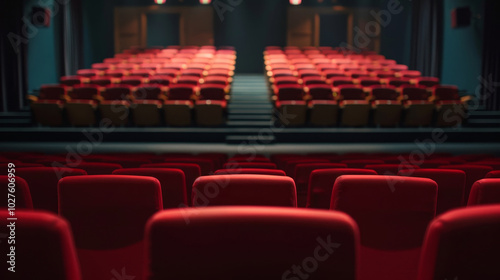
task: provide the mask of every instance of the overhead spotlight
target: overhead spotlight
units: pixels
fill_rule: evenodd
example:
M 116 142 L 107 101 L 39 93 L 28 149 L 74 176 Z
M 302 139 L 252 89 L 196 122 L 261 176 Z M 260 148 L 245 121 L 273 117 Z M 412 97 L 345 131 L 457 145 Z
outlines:
M 293 5 L 300 5 L 302 2 L 302 0 L 290 0 L 290 4 Z
M 162 5 L 160 4 L 165 4 L 166 0 L 154 0 L 156 4 Z
M 200 4 L 205 4 L 206 5 L 211 3 L 211 0 L 200 0 Z

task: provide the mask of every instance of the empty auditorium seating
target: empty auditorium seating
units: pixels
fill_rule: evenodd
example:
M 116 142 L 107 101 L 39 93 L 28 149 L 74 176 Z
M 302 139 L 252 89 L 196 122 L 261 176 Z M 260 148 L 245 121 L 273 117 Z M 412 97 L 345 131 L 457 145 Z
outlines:
M 341 163 L 346 164 L 348 168 L 363 168 L 368 165 L 380 164 L 384 164 L 384 162 L 383 160 L 373 159 L 348 159 L 341 161 Z
M 500 178 L 500 171 L 491 171 L 484 177 L 487 178 Z
M 467 205 L 470 206 L 488 204 L 500 204 L 500 179 L 496 178 L 489 178 L 487 179 L 482 179 L 475 182 L 472 187 L 468 201 Z
M 145 164 L 141 165 L 141 168 L 163 168 L 178 169 L 182 170 L 185 176 L 186 186 L 186 194 L 188 202 L 188 205 L 191 205 L 192 189 L 193 184 L 196 179 L 201 176 L 200 165 L 193 163 L 156 163 L 154 164 Z
M 230 161 L 226 163 L 223 166 L 224 169 L 236 169 L 249 168 L 268 169 L 277 169 L 276 164 L 268 162 L 232 162 Z
M 347 168 L 347 164 L 337 163 L 318 163 L 314 162 L 312 163 L 299 163 L 295 166 L 293 174 L 292 174 L 296 184 L 297 192 L 300 193 L 307 193 L 307 186 L 311 173 L 315 170 L 324 169 L 343 168 Z
M 325 209 L 329 209 L 332 191 L 335 182 L 337 178 L 343 175 L 378 175 L 375 171 L 367 169 L 360 169 L 342 168 L 337 169 L 321 169 L 312 171 L 308 183 L 308 190 L 306 207 L 310 208 Z
M 465 204 L 464 197 L 466 176 L 465 172 L 461 170 L 443 169 L 414 169 L 409 172 L 404 170 L 400 171 L 398 175 L 407 176 L 427 178 L 434 180 L 438 186 L 438 193 L 436 211 L 436 215 L 439 215 L 450 210 L 461 207 Z
M 275 206 L 296 207 L 297 205 L 295 184 L 292 178 L 282 176 L 245 174 L 243 175 L 221 175 L 203 176 L 194 181 L 192 198 L 193 206 L 199 207 L 206 206 L 241 205 L 264 206 Z
M 89 175 L 108 175 L 112 174 L 113 171 L 117 169 L 121 169 L 122 167 L 121 165 L 116 163 L 94 162 L 82 162 L 75 165 L 72 164 L 67 166 L 71 168 L 75 168 L 83 170 Z
M 222 169 L 218 170 L 213 174 L 216 175 L 221 175 L 240 174 L 254 174 L 267 175 L 286 176 L 285 172 L 283 170 L 273 169 L 250 168 L 249 168 L 238 168 L 234 169 Z
M 24 179 L 28 184 L 33 204 L 34 209 L 46 210 L 54 213 L 58 213 L 58 200 L 57 187 L 58 181 L 62 178 L 76 176 L 87 175 L 85 170 L 60 167 L 32 167 L 28 168 L 16 168 L 16 175 Z
M 196 117 L 195 119 L 197 124 L 201 126 L 219 126 L 225 123 L 225 119 L 227 103 L 225 100 L 199 100 L 195 102 L 194 110 Z
M 433 87 L 433 94 L 432 98 L 436 103 L 438 117 L 437 115 L 436 126 L 442 126 L 447 127 L 461 125 L 463 120 L 465 117 L 466 108 L 463 101 L 459 95 L 458 87 L 454 86 L 440 85 Z
M 494 169 L 488 166 L 472 165 L 463 164 L 461 165 L 447 165 L 438 167 L 441 169 L 452 169 L 461 170 L 466 173 L 466 179 L 464 195 L 464 202 L 468 201 L 469 196 L 472 186 L 476 181 L 484 178 L 488 173 Z
M 399 172 L 403 174 L 411 174 L 414 170 L 419 169 L 419 166 L 407 164 L 399 163 L 401 164 L 369 164 L 365 165 L 365 168 L 370 169 L 375 171 L 380 175 L 397 175 L 398 173 Z
M 191 279 L 199 278 L 227 280 L 239 278 L 254 279 L 299 279 L 299 274 L 310 279 L 321 279 L 336 278 L 350 280 L 356 279 L 359 236 L 356 224 L 348 216 L 341 213 L 262 207 L 213 207 L 202 211 L 197 209 L 175 210 L 164 211 L 154 216 L 149 222 L 146 229 L 147 261 L 146 279 L 162 278 Z M 186 252 L 197 252 L 194 254 L 186 254 Z
M 336 179 L 333 189 L 330 209 L 345 212 L 353 218 L 359 226 L 361 242 L 359 279 L 372 279 L 375 274 L 378 279 L 415 279 L 417 274 L 421 248 L 427 224 L 435 217 L 437 196 L 437 184 L 430 179 L 395 176 L 371 175 L 344 175 Z
M 439 79 L 432 77 L 422 77 L 420 71 L 408 70 L 408 66 L 398 64 L 393 60 L 371 60 L 368 53 L 349 55 L 339 53 L 329 54 L 327 50 L 298 48 L 293 50 L 267 49 L 263 54 L 270 86 L 276 101 L 275 105 L 278 110 L 290 107 L 299 118 L 291 126 L 333 126 L 362 127 L 366 126 L 391 127 L 402 125 L 410 127 L 431 126 L 453 126 L 461 124 L 465 116 L 465 101 L 470 100 L 470 96 L 460 98 L 457 87 L 439 85 Z M 301 101 L 312 99 L 307 110 Z M 369 98 L 374 100 L 368 100 L 367 91 L 372 91 Z M 311 55 L 310 51 L 317 52 Z
M 0 257 L 0 261 L 3 263 L 0 275 L 0 279 L 42 279 L 65 280 L 82 280 L 81 273 L 70 226 L 65 220 L 55 215 L 44 212 L 37 212 L 22 210 L 15 211 L 15 217 L 17 220 L 9 221 L 10 216 L 8 211 L 4 209 L 0 209 L 0 224 L 2 231 L 16 238 L 0 241 L 0 247 L 3 252 Z M 14 222 L 14 227 L 10 226 Z
M 175 208 L 187 206 L 188 204 L 186 192 L 186 182 L 184 173 L 181 169 L 161 168 L 131 168 L 129 169 L 120 169 L 113 171 L 113 174 L 118 175 L 123 175 L 146 176 L 153 177 L 159 180 L 162 190 L 163 209 Z
M 153 214 L 162 209 L 162 198 L 160 182 L 155 178 L 140 176 L 103 175 L 72 177 L 63 178 L 59 183 L 59 214 L 68 220 L 72 229 L 82 272 L 83 279 L 113 279 L 116 274 L 121 275 L 125 271 L 126 275 L 135 276 L 135 279 L 142 279 L 144 248 L 144 228 L 147 221 Z
M 116 126 L 128 125 L 129 121 L 138 126 L 158 126 L 164 124 L 175 126 L 187 126 L 192 124 L 191 111 L 194 107 L 197 115 L 198 124 L 204 126 L 217 126 L 225 123 L 226 105 L 229 96 L 236 57 L 234 51 L 227 53 L 204 49 L 186 49 L 182 47 L 179 52 L 152 52 L 148 49 L 141 48 L 128 50 L 114 58 L 106 58 L 103 63 L 94 63 L 91 69 L 82 69 L 77 71 L 77 75 L 62 77 L 59 85 L 46 85 L 41 87 L 39 96 L 29 96 L 35 121 L 41 125 L 58 126 L 69 124 L 75 126 L 93 126 L 99 123 L 98 116 Z M 145 97 L 137 93 L 158 91 L 153 88 L 161 88 L 162 94 L 153 94 L 158 97 Z M 129 117 L 129 109 L 134 112 Z M 180 100 L 193 102 L 175 102 Z M 161 119 L 164 112 L 165 118 Z M 105 87 L 104 91 L 99 87 Z
M 42 125 L 51 126 L 58 126 L 62 125 L 64 121 L 63 114 L 63 110 L 65 102 L 69 100 L 66 86 L 60 85 L 45 85 L 41 87 L 39 96 L 28 96 L 31 103 L 31 108 L 34 118 L 36 122 Z
M 472 207 L 451 211 L 440 216 L 431 223 L 427 231 L 420 261 L 418 280 L 445 279 L 463 279 L 467 280 L 480 279 L 500 279 L 500 271 L 498 270 L 500 243 L 498 236 L 500 235 L 500 205 Z
M 11 177 L 0 175 L 0 183 L 3 187 L 2 195 L 4 199 L 0 200 L 0 208 L 23 209 L 32 209 L 33 205 L 30 191 L 29 187 L 27 183 L 23 178 L 19 177 Z

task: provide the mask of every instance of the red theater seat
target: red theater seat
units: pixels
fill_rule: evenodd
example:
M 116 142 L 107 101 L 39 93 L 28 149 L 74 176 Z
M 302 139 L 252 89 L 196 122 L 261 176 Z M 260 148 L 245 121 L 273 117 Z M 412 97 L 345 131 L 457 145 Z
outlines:
M 377 172 L 377 174 L 382 175 L 397 175 L 399 171 L 400 172 L 404 174 L 411 174 L 411 172 L 417 169 L 419 169 L 419 166 L 415 165 L 406 164 L 400 163 L 402 164 L 369 164 L 364 167 L 365 168 L 373 170 Z
M 125 175 L 146 176 L 153 177 L 159 180 L 162 190 L 163 209 L 184 207 L 188 205 L 188 202 L 186 192 L 186 182 L 184 173 L 181 169 L 159 168 L 132 168 L 128 169 L 121 169 L 113 171 L 113 175 Z
M 453 279 L 473 280 L 480 279 L 500 279 L 500 270 L 498 269 L 500 245 L 500 205 L 495 205 L 473 207 L 451 211 L 440 216 L 431 223 L 427 231 L 420 261 L 418 280 Z
M 58 126 L 62 125 L 64 121 L 63 114 L 64 103 L 70 99 L 67 92 L 68 88 L 62 85 L 43 85 L 40 89 L 40 93 L 38 97 L 30 95 L 29 97 L 31 109 L 36 122 L 42 125 L 51 126 Z
M 190 206 L 191 203 L 192 191 L 192 187 L 194 182 L 197 178 L 201 176 L 200 165 L 193 163 L 157 163 L 153 164 L 145 164 L 140 167 L 143 168 L 162 168 L 179 169 L 183 171 L 185 176 L 186 183 L 186 187 L 187 199 Z
M 62 178 L 70 176 L 78 176 L 87 175 L 85 171 L 80 169 L 52 167 L 35 167 L 31 168 L 16 168 L 16 175 L 24 179 L 27 183 L 29 187 L 34 209 L 48 210 L 54 213 L 58 213 L 57 194 L 57 187 L 58 181 Z
M 43 164 L 35 163 L 18 163 L 14 160 L 9 160 L 8 163 L 0 163 L 0 175 L 8 175 L 9 165 L 9 163 L 15 163 L 15 168 L 19 168 L 36 167 L 44 167 L 44 165 Z
M 337 178 L 343 175 L 378 175 L 375 171 L 367 169 L 360 169 L 340 168 L 338 169 L 321 169 L 312 171 L 308 183 L 308 191 L 306 207 L 309 208 L 326 209 L 330 209 L 330 203 L 333 186 Z
M 9 177 L 5 175 L 0 175 L 0 183 L 2 187 L 3 191 L 1 193 L 3 197 L 0 201 L 0 208 L 25 209 L 33 209 L 33 205 L 30 190 L 27 182 L 19 176 L 15 177 Z
M 203 176 L 194 181 L 192 198 L 193 206 L 201 207 L 206 206 L 241 205 L 264 206 L 297 207 L 295 183 L 292 178 L 282 176 L 264 175 L 248 175 L 221 175 Z
M 268 169 L 275 169 L 277 168 L 276 164 L 269 162 L 228 162 L 223 165 L 223 169 L 234 169 L 249 168 Z
M 237 168 L 235 169 L 222 169 L 218 170 L 213 174 L 216 175 L 222 175 L 243 174 L 254 174 L 267 175 L 286 176 L 285 172 L 281 170 L 275 169 L 271 169 L 251 168 Z
M 383 160 L 371 159 L 345 159 L 347 160 L 342 160 L 341 163 L 346 164 L 348 168 L 365 168 L 366 165 L 380 164 L 384 164 L 384 162 Z
M 438 167 L 441 169 L 452 169 L 461 170 L 466 173 L 466 179 L 464 195 L 464 202 L 468 202 L 469 194 L 474 183 L 479 180 L 485 178 L 488 173 L 494 169 L 488 166 L 470 165 L 464 164 L 462 165 L 447 165 Z
M 409 176 L 433 179 L 438 185 L 438 195 L 437 200 L 436 215 L 439 215 L 450 210 L 461 207 L 465 204 L 464 198 L 466 175 L 464 171 L 460 170 L 432 169 L 416 169 L 408 171 L 401 170 L 398 175 L 403 176 Z
M 347 168 L 347 164 L 337 163 L 300 163 L 295 165 L 295 169 L 293 175 L 296 185 L 297 193 L 302 194 L 307 193 L 307 185 L 308 185 L 311 173 L 315 170 L 324 169 Z
M 352 217 L 358 223 L 361 238 L 360 269 L 359 280 L 371 279 L 375 276 L 379 279 L 391 280 L 410 279 L 416 279 L 421 249 L 427 225 L 435 217 L 437 196 L 437 184 L 430 179 L 380 175 L 374 176 L 344 175 L 336 179 L 333 189 L 330 209 L 344 212 Z
M 123 167 L 119 164 L 115 163 L 92 162 L 91 162 L 81 162 L 80 164 L 74 165 L 73 165 L 67 167 L 81 169 L 85 171 L 89 175 L 108 175 L 112 174 L 113 171 L 117 169 L 121 169 Z
M 102 94 L 103 100 L 99 105 L 99 110 L 102 118 L 108 120 L 112 125 L 121 126 L 127 124 L 129 120 L 129 103 L 127 100 L 131 98 L 132 89 L 130 85 L 118 85 L 116 86 L 108 86 Z
M 484 177 L 487 178 L 500 178 L 500 171 L 491 171 Z
M 164 156 L 164 161 L 168 163 L 192 163 L 196 164 L 200 167 L 201 175 L 206 176 L 204 175 L 209 175 L 215 170 L 214 167 L 214 161 L 211 159 L 200 157 L 188 157 L 166 156 L 165 158 Z
M 152 215 L 162 209 L 161 183 L 155 178 L 138 176 L 97 175 L 89 176 L 65 178 L 59 182 L 59 214 L 68 220 L 72 228 L 82 272 L 84 279 L 109 280 L 121 275 L 135 276 L 134 280 L 142 279 L 144 246 L 143 240 L 145 224 Z
M 301 279 L 299 275 L 313 279 L 335 279 L 356 280 L 359 236 L 356 224 L 352 219 L 342 213 L 293 209 L 284 209 L 268 207 L 212 207 L 202 211 L 194 209 L 164 211 L 154 216 L 149 222 L 146 229 L 147 255 L 147 264 L 146 279 L 216 279 L 220 280 L 239 279 Z M 186 254 L 186 252 L 197 252 L 194 254 Z
M 472 187 L 468 201 L 467 205 L 470 206 L 488 204 L 500 204 L 500 178 L 490 178 L 488 179 L 483 179 L 476 181 Z
M 278 110 L 278 114 L 277 118 L 283 126 L 301 126 L 306 123 L 307 109 L 308 109 L 306 101 L 298 100 L 292 100 L 288 101 L 276 101 L 276 107 Z
M 223 100 L 199 100 L 195 102 L 194 110 L 196 118 L 196 123 L 201 126 L 219 126 L 225 124 L 225 117 L 226 113 L 227 101 Z
M 43 212 L 36 212 L 19 210 L 15 211 L 15 215 L 16 221 L 10 221 L 7 219 L 13 217 L 5 210 L 0 210 L 0 224 L 2 232 L 9 233 L 10 236 L 15 236 L 15 243 L 9 242 L 5 239 L 0 244 L 2 251 L 0 258 L 2 265 L 2 269 L 0 275 L 0 279 L 17 279 L 78 280 L 82 279 L 78 259 L 76 255 L 75 247 L 70 227 L 65 220 L 55 215 Z M 15 255 L 13 265 L 14 272 L 9 270 L 11 258 L 8 254 Z M 7 227 L 13 222 L 15 223 L 15 227 Z M 16 248 L 12 254 L 10 246 Z

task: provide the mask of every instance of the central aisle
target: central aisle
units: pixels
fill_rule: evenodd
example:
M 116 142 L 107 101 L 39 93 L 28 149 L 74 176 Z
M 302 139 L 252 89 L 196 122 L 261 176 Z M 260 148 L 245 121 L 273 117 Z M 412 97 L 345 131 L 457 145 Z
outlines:
M 266 127 L 269 128 L 272 123 L 272 112 L 273 107 L 269 96 L 267 84 L 265 76 L 261 74 L 238 74 L 234 76 L 232 87 L 231 99 L 228 106 L 228 119 L 227 126 L 231 127 L 252 128 Z

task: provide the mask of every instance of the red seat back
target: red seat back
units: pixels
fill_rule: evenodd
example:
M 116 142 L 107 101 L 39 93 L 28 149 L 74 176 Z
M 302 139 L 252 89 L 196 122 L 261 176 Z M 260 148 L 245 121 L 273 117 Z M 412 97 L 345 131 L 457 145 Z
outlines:
M 380 279 L 413 279 L 417 273 L 420 251 L 427 225 L 435 216 L 437 196 L 437 185 L 434 181 L 424 178 L 414 178 L 397 176 L 369 175 L 364 176 L 354 175 L 346 175 L 338 178 L 334 184 L 330 209 L 347 213 L 356 221 L 360 229 L 361 243 L 360 266 L 360 279 L 370 279 L 375 275 Z
M 336 212 L 315 211 L 300 209 L 285 209 L 270 207 L 212 207 L 202 211 L 195 209 L 165 211 L 154 216 L 147 225 L 146 232 L 148 248 L 146 260 L 148 267 L 145 278 L 172 279 L 184 280 L 191 279 L 217 279 L 222 280 L 243 279 L 301 279 L 299 275 L 313 279 L 333 279 L 355 280 L 358 268 L 356 264 L 359 238 L 356 224 L 346 215 Z M 186 252 L 196 252 L 196 254 L 186 254 Z M 298 265 L 303 268 L 297 272 Z
M 37 212 L 21 210 L 15 210 L 15 221 L 10 221 L 7 219 L 12 218 L 7 210 L 0 210 L 0 226 L 3 232 L 8 230 L 15 233 L 15 239 L 2 240 L 0 247 L 3 251 L 0 255 L 0 260 L 3 265 L 0 274 L 0 279 L 41 279 L 64 280 L 78 280 L 82 279 L 71 230 L 67 222 L 63 219 L 55 215 L 44 212 Z M 8 227 L 11 223 L 15 223 L 15 227 Z M 13 272 L 7 269 L 12 266 Z M 10 247 L 15 247 L 14 252 Z M 13 260 L 12 265 L 8 263 Z M 13 244 L 11 240 L 16 240 Z M 9 253 L 14 256 L 8 256 Z
M 417 280 L 448 279 L 481 279 L 500 279 L 500 270 L 498 269 L 500 245 L 500 205 L 492 206 L 480 206 L 461 209 L 448 212 L 438 217 L 429 225 L 422 251 L 418 276 Z
M 211 206 L 234 205 L 272 206 L 296 207 L 297 203 L 295 185 L 294 180 L 288 177 L 268 175 L 248 175 L 221 175 L 203 176 L 197 179 L 194 184 L 192 198 L 193 206 Z
M 145 224 L 152 215 L 162 208 L 161 186 L 159 181 L 155 178 L 138 176 L 97 175 L 93 176 L 72 177 L 64 178 L 59 182 L 59 213 L 68 220 L 72 228 L 84 279 L 109 279 L 123 274 L 135 276 L 139 279 L 143 269 L 143 261 L 144 247 L 143 241 Z

